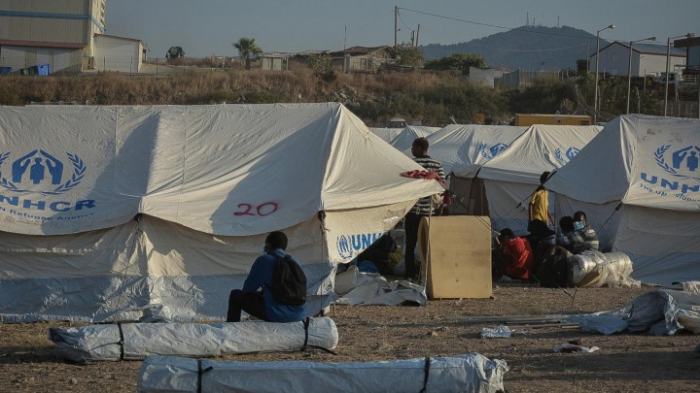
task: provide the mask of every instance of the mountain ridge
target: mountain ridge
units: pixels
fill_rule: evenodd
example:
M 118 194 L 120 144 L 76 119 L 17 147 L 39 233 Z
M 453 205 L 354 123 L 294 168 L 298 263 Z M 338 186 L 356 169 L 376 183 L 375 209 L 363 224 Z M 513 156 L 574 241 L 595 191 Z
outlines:
M 568 26 L 556 27 L 536 26 L 528 25 L 465 42 L 445 45 L 439 44 L 430 44 L 421 46 L 425 60 L 440 58 L 456 53 L 469 53 L 483 55 L 489 67 L 512 69 L 535 70 L 552 70 L 570 68 L 576 68 L 576 60 L 586 58 L 595 52 L 596 46 L 596 36 L 583 30 Z M 601 48 L 607 45 L 607 41 L 600 39 Z

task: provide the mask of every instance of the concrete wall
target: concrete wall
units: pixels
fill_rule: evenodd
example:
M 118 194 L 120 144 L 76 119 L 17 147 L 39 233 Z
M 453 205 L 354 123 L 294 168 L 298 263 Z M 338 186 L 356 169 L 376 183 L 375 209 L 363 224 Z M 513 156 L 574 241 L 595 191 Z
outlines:
M 261 70 L 282 71 L 283 69 L 283 59 L 276 57 L 261 57 Z
M 90 45 L 93 33 L 104 31 L 104 0 L 0 0 L 0 10 L 5 15 L 0 15 L 0 39 L 23 41 L 78 43 Z
M 628 76 L 629 63 L 629 47 L 615 43 L 600 52 L 600 63 L 599 72 L 614 75 Z M 632 61 L 632 77 L 638 77 L 665 72 L 666 66 L 666 55 L 660 55 L 635 52 L 633 44 Z M 685 65 L 685 57 L 671 56 L 671 70 L 676 65 Z M 593 55 L 590 65 L 591 67 L 590 71 L 595 72 L 595 63 L 596 59 Z
M 14 73 L 20 69 L 40 64 L 51 64 L 51 73 L 75 73 L 80 71 L 83 54 L 83 50 L 71 49 L 34 48 L 30 47 L 10 47 L 4 46 L 0 58 L 0 66 L 5 67 L 12 67 Z
M 653 55 L 647 54 L 641 54 L 639 57 L 639 64 L 638 68 L 634 68 L 634 63 L 633 68 L 632 76 L 637 76 L 639 77 L 652 74 L 657 74 L 666 71 L 666 56 Z M 685 58 L 672 56 L 670 58 L 670 70 L 673 71 L 675 65 L 685 65 Z
M 95 48 L 94 65 L 97 70 L 104 71 L 115 71 L 129 73 L 138 73 L 141 68 L 143 52 L 143 45 L 139 42 L 134 40 L 98 35 L 95 38 Z
M 483 85 L 492 88 L 494 88 L 495 73 L 493 69 L 487 69 L 475 67 L 470 67 L 469 72 L 469 80 L 477 84 Z
M 692 47 L 689 49 L 688 64 L 690 66 L 696 66 L 696 67 L 700 66 L 700 46 L 694 46 L 696 47 Z

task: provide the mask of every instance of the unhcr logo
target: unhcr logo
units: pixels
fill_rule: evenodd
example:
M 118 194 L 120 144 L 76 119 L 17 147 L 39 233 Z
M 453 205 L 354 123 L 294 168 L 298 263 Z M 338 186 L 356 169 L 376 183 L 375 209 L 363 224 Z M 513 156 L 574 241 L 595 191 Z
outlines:
M 340 235 L 337 239 L 336 244 L 338 253 L 341 258 L 345 260 L 351 259 L 368 247 L 383 235 L 385 232 L 377 232 L 373 233 L 354 234 Z
M 95 200 L 61 201 L 49 201 L 25 197 L 34 194 L 38 194 L 42 196 L 54 196 L 62 194 L 71 190 L 78 186 L 84 178 L 87 168 L 83 160 L 76 154 L 66 153 L 67 162 L 61 161 L 54 155 L 44 150 L 35 149 L 13 160 L 10 152 L 0 153 L 0 187 L 16 195 L 11 196 L 0 194 L 0 211 L 7 211 L 4 206 L 9 206 L 12 214 L 32 219 L 43 220 L 48 218 L 42 216 L 32 215 L 47 211 L 59 213 L 95 208 Z M 33 210 L 37 213 L 27 213 L 18 209 Z
M 485 159 L 491 159 L 495 157 L 503 151 L 509 146 L 503 143 L 498 143 L 494 145 L 489 148 L 486 143 L 481 143 L 478 148 L 478 150 Z
M 687 194 L 700 192 L 700 147 L 692 145 L 683 147 L 675 150 L 672 145 L 662 145 L 654 151 L 653 155 L 657 165 L 667 176 L 659 176 L 650 174 L 645 172 L 641 172 L 641 180 L 647 184 L 642 184 L 643 188 L 658 195 L 663 196 L 669 195 L 685 201 L 696 203 L 700 201 L 696 196 Z M 659 186 L 661 189 L 654 189 L 649 186 Z
M 563 155 L 562 153 L 562 149 L 558 147 L 555 151 L 555 155 L 557 159 L 558 160 L 564 165 L 566 164 L 574 158 L 580 151 L 581 150 L 575 147 L 569 147 Z
M 658 166 L 671 176 L 691 179 L 700 180 L 700 171 L 697 170 L 700 166 L 700 147 L 691 145 L 671 152 L 672 145 L 662 145 L 654 152 L 654 157 Z M 671 165 L 665 160 L 670 153 Z
M 0 153 L 0 186 L 15 193 L 37 193 L 45 196 L 62 194 L 78 186 L 84 177 L 87 168 L 82 159 L 75 154 L 66 153 L 69 164 L 65 164 L 54 156 L 43 150 L 33 150 L 15 160 L 9 165 L 3 165 L 11 156 L 11 152 Z M 63 183 L 64 172 L 68 172 L 67 181 Z M 6 177 L 7 169 L 10 169 L 11 176 Z M 73 169 L 71 173 L 69 167 Z

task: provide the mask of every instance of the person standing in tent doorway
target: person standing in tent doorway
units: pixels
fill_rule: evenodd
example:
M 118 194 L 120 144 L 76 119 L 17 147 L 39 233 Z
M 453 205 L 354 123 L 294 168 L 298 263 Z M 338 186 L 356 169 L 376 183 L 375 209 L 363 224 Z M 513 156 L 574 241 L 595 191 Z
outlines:
M 405 250 L 405 275 L 406 279 L 417 280 L 419 277 L 419 270 L 415 263 L 415 249 L 418 237 L 418 229 L 421 218 L 427 216 L 434 215 L 439 206 L 432 206 L 431 201 L 431 197 L 426 197 L 420 199 L 406 216 L 404 224 L 406 249 Z M 411 152 L 414 157 L 414 161 L 423 167 L 425 170 L 437 173 L 444 181 L 445 175 L 442 165 L 437 161 L 428 156 L 429 141 L 426 138 L 422 137 L 414 140 L 411 148 Z
M 276 231 L 271 233 L 265 238 L 264 254 L 256 259 L 244 284 L 242 289 L 232 290 L 229 297 L 227 316 L 227 322 L 240 322 L 242 310 L 262 320 L 272 322 L 295 322 L 303 320 L 306 314 L 306 278 L 297 261 L 285 252 L 288 242 L 287 236 L 282 232 Z
M 529 204 L 528 231 L 531 232 L 530 228 L 531 224 L 534 220 L 539 220 L 545 223 L 547 226 L 554 225 L 555 222 L 553 217 L 549 210 L 548 199 L 549 197 L 548 192 L 544 186 L 550 175 L 550 172 L 543 172 L 540 177 L 540 185 L 532 195 Z

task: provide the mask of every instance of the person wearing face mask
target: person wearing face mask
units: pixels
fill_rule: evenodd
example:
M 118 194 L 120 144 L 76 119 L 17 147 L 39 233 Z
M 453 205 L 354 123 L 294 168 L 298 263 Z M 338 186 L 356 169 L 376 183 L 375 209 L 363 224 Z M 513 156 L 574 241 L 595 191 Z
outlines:
M 283 260 L 287 263 L 299 264 L 294 258 L 285 253 L 288 241 L 286 235 L 282 232 L 276 231 L 269 234 L 265 239 L 264 254 L 256 259 L 241 289 L 232 290 L 229 297 L 227 316 L 227 322 L 239 322 L 241 318 L 241 310 L 261 320 L 272 322 L 295 322 L 304 320 L 306 312 L 305 303 L 299 304 L 290 304 L 281 300 L 275 295 L 273 286 L 281 284 L 275 281 L 275 270 L 278 263 Z M 303 286 L 305 287 L 305 277 L 303 277 Z
M 599 250 L 599 240 L 596 231 L 589 226 L 585 212 L 581 211 L 577 211 L 573 216 L 575 229 L 581 236 L 584 240 L 589 249 L 595 250 Z

